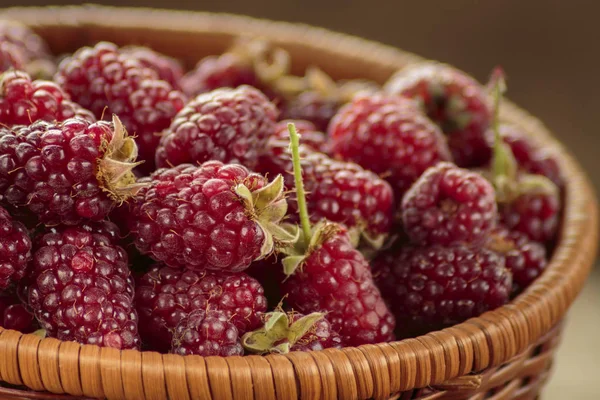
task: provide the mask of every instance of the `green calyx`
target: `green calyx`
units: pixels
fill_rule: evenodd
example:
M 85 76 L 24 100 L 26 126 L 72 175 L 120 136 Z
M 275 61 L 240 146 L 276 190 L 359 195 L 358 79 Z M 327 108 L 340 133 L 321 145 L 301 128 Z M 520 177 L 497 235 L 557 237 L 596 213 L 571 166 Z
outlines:
M 248 215 L 259 224 L 265 236 L 260 255 L 258 259 L 264 258 L 271 254 L 274 250 L 281 249 L 297 241 L 298 232 L 291 229 L 286 229 L 280 224 L 287 212 L 287 201 L 284 195 L 284 181 L 282 176 L 279 175 L 267 185 L 257 190 L 252 191 L 243 183 L 238 184 L 234 189 L 235 193 L 240 197 L 246 208 Z
M 316 312 L 305 316 L 293 322 L 291 315 L 281 310 L 278 310 L 265 315 L 265 325 L 255 331 L 246 333 L 242 338 L 242 344 L 247 351 L 258 354 L 274 353 L 279 354 L 287 354 L 295 344 L 299 342 L 303 337 L 314 329 L 314 325 L 320 320 L 324 318 L 325 314 Z

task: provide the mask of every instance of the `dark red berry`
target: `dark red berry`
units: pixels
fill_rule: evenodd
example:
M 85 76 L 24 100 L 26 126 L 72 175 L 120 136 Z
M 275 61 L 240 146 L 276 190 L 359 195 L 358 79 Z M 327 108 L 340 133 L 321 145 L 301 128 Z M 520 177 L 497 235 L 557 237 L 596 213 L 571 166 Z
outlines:
M 419 248 L 405 247 L 399 250 L 382 254 L 373 263 L 373 273 L 382 293 L 396 316 L 399 331 L 403 337 L 416 336 L 453 325 L 503 305 L 509 301 L 512 282 L 510 271 L 506 268 L 504 258 L 492 251 L 461 246 L 451 247 L 432 246 Z
M 118 119 L 113 123 L 103 122 L 92 123 L 78 118 L 72 118 L 60 123 L 39 121 L 29 126 L 18 126 L 11 128 L 0 128 L 0 200 L 16 207 L 27 207 L 47 225 L 64 224 L 76 225 L 83 220 L 102 220 L 114 205 L 130 198 L 137 190 L 134 177 L 130 170 L 134 167 L 136 149 L 132 139 L 128 138 Z
M 412 101 L 399 97 L 387 97 L 379 94 L 371 96 L 358 96 L 350 103 L 342 107 L 331 122 L 329 127 L 330 141 L 330 149 L 333 154 L 349 161 L 353 161 L 385 178 L 392 185 L 398 200 L 426 169 L 442 161 L 451 160 L 446 141 L 439 128 L 423 115 Z
M 117 226 L 107 221 L 93 224 L 83 224 L 76 227 L 61 227 L 47 230 L 37 238 L 34 248 L 31 282 L 29 289 L 29 303 L 36 317 L 49 336 L 62 340 L 122 349 L 137 349 L 140 345 L 137 314 L 133 305 L 134 291 L 134 283 L 128 267 L 127 252 L 119 246 L 120 236 Z
M 486 89 L 465 73 L 446 65 L 438 63 L 426 63 L 413 65 L 399 71 L 386 84 L 384 89 L 387 93 L 401 95 L 409 98 L 418 100 L 427 114 L 443 131 L 448 137 L 449 145 L 455 163 L 462 167 L 478 167 L 486 164 L 491 157 L 491 144 L 486 137 L 486 133 L 491 121 L 491 111 Z
M 173 339 L 171 353 L 182 355 L 219 356 L 225 357 L 232 356 L 240 356 L 244 354 L 244 351 L 240 341 L 238 330 L 225 313 L 217 310 L 212 310 L 207 312 L 203 310 L 198 310 L 183 318 L 173 333 Z
M 277 113 L 276 107 L 258 90 L 249 86 L 243 86 L 236 89 L 220 89 L 200 95 L 189 103 L 178 113 L 170 127 L 161 138 L 156 155 L 156 163 L 158 167 L 165 167 L 188 163 L 201 163 L 211 160 L 215 160 L 230 163 L 239 163 L 251 169 L 257 166 L 259 153 L 264 149 L 267 138 L 273 134 Z
M 149 68 L 157 72 L 159 78 L 164 81 L 168 82 L 173 88 L 179 88 L 180 81 L 184 74 L 183 68 L 180 62 L 173 58 L 157 52 L 147 47 L 139 46 L 126 46 L 121 49 L 121 53 L 125 55 L 130 56 L 138 60 L 142 66 Z
M 333 327 L 326 317 L 323 317 L 314 324 L 312 328 L 291 347 L 291 351 L 318 351 L 329 348 L 338 348 L 342 347 L 342 341 L 339 334 Z M 292 323 L 297 321 L 306 315 L 294 312 L 290 312 L 290 319 Z
M 332 234 L 325 231 L 321 234 L 322 243 L 309 251 L 293 273 L 283 284 L 283 291 L 288 294 L 286 301 L 292 308 L 306 314 L 313 312 L 326 312 L 333 329 L 339 333 L 345 345 L 354 346 L 393 341 L 395 321 L 373 280 L 370 267 L 364 256 L 353 247 L 347 234 L 339 232 Z
M 184 94 L 175 89 L 167 82 L 160 80 L 157 71 L 147 67 L 132 55 L 122 52 L 114 43 L 100 42 L 94 48 L 86 47 L 82 48 L 61 62 L 55 80 L 71 97 L 75 102 L 92 111 L 97 118 L 110 118 L 113 113 L 118 115 L 129 132 L 135 135 L 139 149 L 140 159 L 146 160 L 142 170 L 149 172 L 153 170 L 155 149 L 160 139 L 159 133 L 168 127 L 174 117 L 184 106 L 187 98 Z
M 516 231 L 510 231 L 503 226 L 500 226 L 493 230 L 486 242 L 485 247 L 503 256 L 506 261 L 506 267 L 511 271 L 513 278 L 513 292 L 518 293 L 527 287 L 538 277 L 542 274 L 546 267 L 547 263 L 547 256 L 545 247 L 540 243 L 532 241 L 525 235 Z
M 506 225 L 509 230 L 521 232 L 534 241 L 544 243 L 549 243 L 556 237 L 560 220 L 561 202 L 558 193 L 534 192 L 528 193 L 523 193 L 509 203 L 501 204 L 499 209 L 502 222 Z
M 272 252 L 274 242 L 269 228 L 284 217 L 287 207 L 282 192 L 284 186 L 280 177 L 270 184 L 263 176 L 249 172 L 244 166 L 233 164 L 225 165 L 217 161 L 209 161 L 198 167 L 183 164 L 171 169 L 162 169 L 140 182 L 148 182 L 150 186 L 141 190 L 137 197 L 132 212 L 132 230 L 137 248 L 142 252 L 173 267 L 200 270 L 207 269 L 236 272 L 246 269 L 253 261 L 264 257 Z M 256 203 L 248 196 L 260 196 L 260 201 Z
M 14 220 L 7 210 L 0 206 L 0 289 L 6 289 L 11 282 L 15 283 L 22 279 L 26 273 L 28 263 L 31 258 L 31 251 L 32 243 L 26 228 L 23 224 Z
M 298 133 L 301 135 L 301 141 L 302 145 L 318 152 L 327 153 L 327 147 L 326 149 L 327 140 L 326 135 L 321 131 L 319 131 L 313 123 L 305 120 L 283 120 L 276 123 L 273 134 L 269 140 L 273 140 L 289 142 L 289 138 L 288 123 L 294 123 Z
M 286 103 L 283 107 L 281 118 L 286 119 L 306 120 L 312 123 L 321 131 L 326 131 L 330 121 L 340 108 L 341 104 L 337 99 L 324 96 L 318 92 L 314 91 L 307 91 L 301 93 Z
M 5 291 L 0 292 L 0 326 L 4 328 L 18 331 L 22 333 L 31 333 L 39 329 L 39 326 L 33 315 L 19 299 L 14 289 L 10 288 Z
M 53 82 L 40 80 L 33 81 L 27 73 L 19 71 L 8 71 L 0 76 L 0 123 L 5 126 L 28 125 L 40 120 L 51 122 L 61 122 L 74 117 L 92 122 L 96 120 L 92 113 L 71 101 L 69 95 Z
M 198 272 L 175 269 L 167 267 L 155 266 L 138 280 L 136 291 L 136 305 L 140 320 L 140 330 L 143 341 L 154 349 L 163 352 L 170 350 L 172 338 L 172 332 L 182 320 L 195 310 L 220 310 L 227 316 L 228 320 L 236 326 L 241 334 L 257 328 L 262 324 L 262 315 L 267 309 L 267 302 L 261 284 L 253 278 L 243 273 L 230 274 L 207 271 Z
M 461 243 L 472 245 L 482 243 L 495 225 L 498 215 L 494 188 L 484 177 L 474 172 L 459 168 L 450 163 L 441 163 L 426 171 L 404 196 L 401 207 L 403 228 L 413 243 L 425 245 L 429 244 L 446 245 Z

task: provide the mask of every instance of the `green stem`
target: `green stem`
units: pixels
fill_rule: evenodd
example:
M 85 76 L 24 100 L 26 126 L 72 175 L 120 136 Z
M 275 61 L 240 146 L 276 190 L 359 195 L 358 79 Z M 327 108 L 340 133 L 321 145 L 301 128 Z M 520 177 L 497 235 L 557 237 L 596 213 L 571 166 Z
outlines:
M 288 129 L 290 136 L 290 145 L 292 156 L 293 169 L 296 191 L 298 210 L 301 226 L 305 241 L 305 243 L 309 243 L 311 236 L 311 226 L 306 201 L 306 196 L 303 183 L 302 170 L 299 151 L 300 139 L 295 126 L 293 123 L 288 123 Z

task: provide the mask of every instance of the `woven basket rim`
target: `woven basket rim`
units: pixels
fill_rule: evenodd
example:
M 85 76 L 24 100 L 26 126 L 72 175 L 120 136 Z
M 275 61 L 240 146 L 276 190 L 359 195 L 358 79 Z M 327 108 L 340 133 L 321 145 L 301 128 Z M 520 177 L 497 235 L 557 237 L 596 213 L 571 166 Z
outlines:
M 499 365 L 523 351 L 559 322 L 581 289 L 593 263 L 598 243 L 598 219 L 596 198 L 587 178 L 574 158 L 554 139 L 542 123 L 509 101 L 504 101 L 501 113 L 501 118 L 520 127 L 540 139 L 552 151 L 556 153 L 568 179 L 565 192 L 566 203 L 559 243 L 546 272 L 521 295 L 508 305 L 452 327 L 416 338 L 390 343 L 323 351 L 330 359 L 349 360 L 353 368 L 377 369 L 384 365 L 404 360 L 415 360 L 412 365 L 428 365 L 428 373 L 413 378 L 412 382 L 399 384 L 402 390 L 438 384 L 461 375 Z M 115 29 L 122 26 L 132 31 L 175 32 L 181 33 L 234 35 L 247 34 L 268 37 L 283 47 L 320 51 L 332 57 L 353 58 L 359 63 L 361 53 L 376 58 L 376 62 L 364 61 L 375 69 L 380 68 L 382 77 L 409 63 L 424 60 L 417 56 L 392 47 L 344 34 L 296 23 L 275 22 L 230 14 L 96 6 L 68 6 L 39 8 L 20 7 L 0 10 L 0 17 L 23 21 L 37 29 L 57 26 L 96 29 Z M 0 357 L 21 359 L 22 353 L 36 347 L 36 362 L 46 356 L 37 349 L 59 349 L 56 339 L 39 340 L 32 336 L 6 330 L 0 328 Z M 298 359 L 309 359 L 319 366 L 320 355 L 291 354 L 282 356 L 267 356 L 264 363 L 259 356 L 243 357 L 253 369 L 264 370 L 270 375 L 276 375 L 278 367 L 293 365 L 292 374 L 284 378 L 294 380 L 291 385 L 302 386 L 303 377 L 298 368 Z M 94 367 L 104 368 L 101 361 L 110 358 L 141 357 L 142 361 L 156 359 L 151 354 L 76 345 L 78 354 L 85 354 L 95 360 Z M 160 356 L 165 369 L 170 365 L 204 364 L 226 368 L 237 360 L 219 361 L 217 357 L 201 357 Z M 0 379 L 15 384 L 24 384 L 19 368 L 0 361 Z M 82 394 L 77 390 L 53 389 L 44 382 L 44 388 L 58 393 Z M 103 374 L 100 382 L 111 379 Z

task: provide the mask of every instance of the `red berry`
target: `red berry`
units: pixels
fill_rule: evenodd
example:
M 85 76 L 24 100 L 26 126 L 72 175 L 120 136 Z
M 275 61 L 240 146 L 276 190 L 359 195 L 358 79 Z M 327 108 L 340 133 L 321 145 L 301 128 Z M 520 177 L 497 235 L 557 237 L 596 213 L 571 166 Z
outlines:
M 199 272 L 178 270 L 167 267 L 155 266 L 137 282 L 136 295 L 136 306 L 140 319 L 140 331 L 145 344 L 151 344 L 153 349 L 166 352 L 171 348 L 172 332 L 183 319 L 195 310 L 220 310 L 227 316 L 228 320 L 236 326 L 241 334 L 257 328 L 262 324 L 261 316 L 267 309 L 267 302 L 261 284 L 253 278 L 243 273 L 229 274 L 218 272 L 205 271 Z
M 505 226 L 500 226 L 493 230 L 486 243 L 485 247 L 503 256 L 506 261 L 506 267 L 511 271 L 513 278 L 513 292 L 518 293 L 530 285 L 545 270 L 547 263 L 547 256 L 545 247 L 541 244 L 530 240 L 526 235 L 516 231 L 509 231 Z
M 292 308 L 303 313 L 325 312 L 334 330 L 339 332 L 344 344 L 350 346 L 393 341 L 395 322 L 372 278 L 370 267 L 363 255 L 354 248 L 346 234 L 334 230 L 332 234 L 325 231 L 321 234 L 322 242 L 318 246 L 311 248 L 292 275 L 283 283 L 283 289 L 289 296 L 285 299 Z
M 301 93 L 285 104 L 283 108 L 281 119 L 291 119 L 306 120 L 314 124 L 320 131 L 326 131 L 330 121 L 340 108 L 340 102 L 333 98 L 329 98 L 324 96 L 318 92 L 314 91 L 307 91 Z
M 0 20 L 0 43 L 11 43 L 20 49 L 28 63 L 29 62 L 38 59 L 50 59 L 51 57 L 48 47 L 44 40 L 32 30 L 30 28 L 15 21 L 4 20 Z
M 304 147 L 308 147 L 318 152 L 327 153 L 326 148 L 327 139 L 325 134 L 317 129 L 313 123 L 305 120 L 282 120 L 284 121 L 277 122 L 274 128 L 274 132 L 269 140 L 273 140 L 289 142 L 289 138 L 288 123 L 294 123 L 295 126 L 298 132 L 301 136 L 301 142 Z
M 179 61 L 173 58 L 157 52 L 147 47 L 139 46 L 126 46 L 121 49 L 122 54 L 129 56 L 138 60 L 143 67 L 153 69 L 157 74 L 160 79 L 169 83 L 174 88 L 179 89 L 179 83 L 184 74 L 182 65 Z
M 138 323 L 137 314 L 133 306 L 134 284 L 128 265 L 127 252 L 119 246 L 120 234 L 116 226 L 108 221 L 94 224 L 83 224 L 76 227 L 60 227 L 47 230 L 35 241 L 32 268 L 31 284 L 29 288 L 29 303 L 42 327 L 46 330 L 49 336 L 63 340 L 121 349 L 139 349 Z
M 323 219 L 342 224 L 349 228 L 354 228 L 363 233 L 367 234 L 370 239 L 384 238 L 390 231 L 395 209 L 394 194 L 389 184 L 378 176 L 355 163 L 333 160 L 324 154 L 312 151 L 310 148 L 301 146 L 302 157 L 301 162 L 303 179 L 307 193 L 306 199 L 311 220 L 316 223 Z M 289 140 L 279 140 L 273 138 L 268 142 L 266 151 L 257 170 L 267 176 L 284 175 L 286 188 L 290 190 L 294 188 L 293 166 L 289 149 Z M 291 193 L 288 203 L 292 220 L 297 222 L 297 204 L 295 193 Z
M 161 138 L 156 155 L 156 163 L 158 167 L 165 167 L 188 163 L 200 163 L 211 160 L 215 160 L 230 163 L 239 163 L 252 169 L 257 165 L 259 152 L 263 150 L 267 138 L 272 135 L 277 115 L 276 107 L 257 89 L 247 86 L 243 86 L 236 89 L 219 89 L 199 96 L 193 100 L 182 110 L 178 113 L 170 127 Z
M 450 163 L 441 163 L 426 171 L 404 196 L 401 207 L 403 227 L 410 239 L 417 244 L 431 244 L 446 245 L 461 243 L 472 245 L 482 243 L 495 225 L 498 215 L 494 188 L 484 177 L 474 172 L 459 168 Z
M 234 324 L 230 322 L 226 313 L 216 310 L 212 310 L 207 312 L 203 310 L 197 310 L 182 319 L 173 334 L 173 339 L 171 352 L 180 355 L 220 356 L 224 357 L 233 356 L 240 356 L 244 354 L 243 348 L 240 342 L 239 333 Z
M 502 204 L 499 209 L 502 222 L 507 226 L 509 230 L 521 232 L 534 241 L 545 243 L 551 242 L 556 237 L 558 229 L 561 206 L 561 202 L 558 193 L 530 192 L 532 193 L 523 193 L 509 203 Z
M 40 80 L 33 81 L 27 73 L 19 71 L 10 71 L 3 74 L 0 78 L 0 123 L 6 126 L 23 125 L 29 125 L 40 120 L 51 122 L 61 122 L 74 117 L 92 122 L 96 120 L 92 113 L 71 101 L 69 96 L 53 82 Z
M 510 272 L 506 269 L 503 257 L 489 250 L 472 248 L 464 246 L 448 247 L 432 246 L 419 248 L 406 247 L 380 255 L 373 263 L 373 269 L 376 281 L 396 317 L 399 331 L 403 337 L 416 336 L 453 325 L 503 305 L 509 301 L 512 281 Z
M 387 97 L 380 94 L 370 96 L 358 96 L 350 103 L 342 107 L 331 122 L 329 128 L 331 152 L 346 160 L 353 161 L 385 178 L 392 186 L 399 199 L 427 168 L 450 158 L 446 142 L 439 128 L 420 112 L 412 101 L 399 97 Z
M 253 261 L 266 256 L 273 251 L 273 240 L 268 227 L 282 219 L 287 208 L 282 193 L 283 185 L 280 177 L 267 186 L 268 181 L 264 177 L 250 172 L 243 166 L 234 164 L 225 165 L 217 161 L 209 161 L 198 167 L 183 164 L 171 169 L 162 169 L 140 182 L 149 182 L 150 186 L 141 190 L 137 197 L 132 212 L 132 230 L 137 248 L 142 252 L 173 267 L 201 270 L 207 269 L 236 272 L 246 269 Z M 253 199 L 246 196 L 261 196 L 260 201 L 255 204 Z
M 25 275 L 28 263 L 31 257 L 31 250 L 32 244 L 29 236 L 26 227 L 12 218 L 8 211 L 0 206 L 0 289 L 6 289 L 11 282 L 15 283 L 22 279 Z
M 448 138 L 454 161 L 461 167 L 474 167 L 481 166 L 487 163 L 491 156 L 491 144 L 486 137 L 486 133 L 491 121 L 491 111 L 486 91 L 481 85 L 468 75 L 447 65 L 436 63 L 415 64 L 399 71 L 386 84 L 384 89 L 387 93 L 401 95 L 419 101 L 429 117 L 439 125 Z
M 183 107 L 187 99 L 185 95 L 172 87 L 168 82 L 159 80 L 159 75 L 155 70 L 148 68 L 134 56 L 122 51 L 113 43 L 101 42 L 92 48 L 88 47 L 81 48 L 71 56 L 62 61 L 55 79 L 60 86 L 70 95 L 75 102 L 92 111 L 97 118 L 109 118 L 112 113 L 117 114 L 130 133 L 135 134 L 139 149 L 140 159 L 145 160 L 144 171 L 148 172 L 153 170 L 155 149 L 160 139 L 158 134 L 168 127 L 174 117 Z
M 8 42 L 0 42 L 0 72 L 12 70 L 24 70 L 26 63 L 26 57 L 23 53 L 22 49 L 12 43 Z
M 18 331 L 24 333 L 31 333 L 39 329 L 39 327 L 33 315 L 21 302 L 13 289 L 8 289 L 8 290 L 0 293 L 0 326 L 4 328 Z
M 41 222 L 51 225 L 60 223 L 74 225 L 84 220 L 102 220 L 116 203 L 128 200 L 139 188 L 131 183 L 136 181 L 131 171 L 134 166 L 136 149 L 132 139 L 128 138 L 118 119 L 113 123 L 103 122 L 92 123 L 78 118 L 72 118 L 60 123 L 39 121 L 30 126 L 19 126 L 10 128 L 0 128 L 0 200 L 17 207 L 27 207 L 40 218 Z
M 323 317 L 314 324 L 312 328 L 304 335 L 291 347 L 290 351 L 318 351 L 329 348 L 342 348 L 342 341 L 339 334 L 333 327 L 326 317 Z M 295 312 L 291 312 L 289 317 L 292 323 L 306 316 Z

